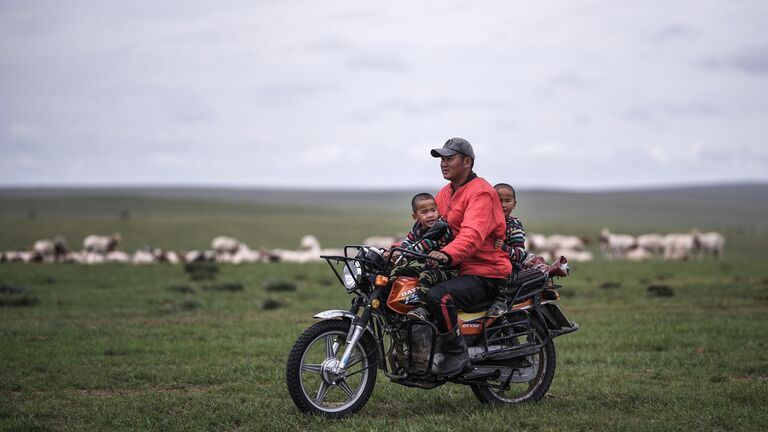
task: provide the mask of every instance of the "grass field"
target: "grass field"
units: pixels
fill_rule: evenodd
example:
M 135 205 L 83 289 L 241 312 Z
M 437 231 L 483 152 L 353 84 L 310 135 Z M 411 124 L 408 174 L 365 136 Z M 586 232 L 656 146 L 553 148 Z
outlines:
M 37 305 L 0 308 L 0 430 L 467 430 L 768 430 L 768 237 L 764 202 L 752 200 L 765 191 L 751 191 L 749 201 L 713 205 L 708 194 L 683 193 L 660 204 L 630 196 L 530 194 L 526 201 L 544 213 L 525 216 L 529 229 L 590 234 L 602 225 L 635 233 L 650 229 L 718 228 L 727 234 L 726 259 L 634 263 L 603 261 L 574 264 L 574 274 L 564 281 L 561 304 L 569 317 L 583 325 L 579 332 L 557 339 L 557 372 L 548 396 L 538 404 L 494 409 L 478 404 L 467 387 L 446 385 L 430 392 L 393 385 L 380 373 L 373 396 L 364 409 L 350 420 L 334 421 L 299 414 L 290 401 L 284 382 L 284 363 L 292 343 L 319 310 L 347 307 L 349 299 L 325 264 L 222 266 L 214 281 L 192 281 L 180 266 L 147 266 L 0 265 L 0 286 L 22 288 Z M 80 233 L 121 231 L 128 250 L 144 243 L 177 248 L 204 247 L 219 231 L 239 235 L 251 245 L 292 247 L 305 232 L 317 234 L 324 243 L 335 245 L 371 234 L 396 232 L 408 227 L 409 215 L 387 209 L 384 197 L 361 212 L 352 200 L 334 207 L 308 200 L 300 205 L 266 200 L 143 196 L 0 196 L 0 249 L 26 245 L 33 239 L 62 233 L 74 240 Z M 266 287 L 278 281 L 295 283 L 297 291 L 270 292 Z M 674 295 L 660 298 L 647 291 L 650 285 L 667 285 Z M 634 208 L 654 213 L 649 217 L 627 218 Z M 119 219 L 119 210 L 130 209 L 128 220 Z

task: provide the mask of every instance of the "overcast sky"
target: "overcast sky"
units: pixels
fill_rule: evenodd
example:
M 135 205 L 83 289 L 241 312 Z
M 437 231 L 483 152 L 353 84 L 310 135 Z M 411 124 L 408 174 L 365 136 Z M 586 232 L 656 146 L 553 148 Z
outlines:
M 380 2 L 290 1 L 0 1 L 0 185 L 215 185 L 313 187 L 405 187 L 443 184 L 437 162 L 428 152 L 453 136 L 465 137 L 475 146 L 477 173 L 491 181 L 530 187 L 604 188 L 726 181 L 768 181 L 768 1 L 540 1 L 536 2 L 396 1 Z

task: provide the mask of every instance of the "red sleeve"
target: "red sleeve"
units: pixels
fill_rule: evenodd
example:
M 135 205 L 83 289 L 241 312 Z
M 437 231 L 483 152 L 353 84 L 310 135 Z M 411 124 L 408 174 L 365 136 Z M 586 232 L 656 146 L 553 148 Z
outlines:
M 469 199 L 459 231 L 459 233 L 455 239 L 441 250 L 450 256 L 451 260 L 451 265 L 456 265 L 460 263 L 469 256 L 473 255 L 484 242 L 488 236 L 490 231 L 493 226 L 493 199 L 490 193 L 485 191 L 481 191 Z

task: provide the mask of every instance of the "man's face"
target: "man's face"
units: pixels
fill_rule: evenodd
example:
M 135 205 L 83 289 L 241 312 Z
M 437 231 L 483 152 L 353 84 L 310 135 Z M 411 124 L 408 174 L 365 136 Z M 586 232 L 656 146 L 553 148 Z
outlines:
M 446 180 L 452 181 L 460 178 L 464 175 L 469 173 L 471 164 L 470 158 L 460 153 L 458 153 L 451 156 L 442 156 L 440 165 L 443 176 Z
M 426 199 L 422 200 L 415 201 L 415 213 L 412 214 L 413 219 L 419 222 L 424 227 L 430 228 L 435 224 L 438 219 L 439 215 L 436 203 L 433 199 Z

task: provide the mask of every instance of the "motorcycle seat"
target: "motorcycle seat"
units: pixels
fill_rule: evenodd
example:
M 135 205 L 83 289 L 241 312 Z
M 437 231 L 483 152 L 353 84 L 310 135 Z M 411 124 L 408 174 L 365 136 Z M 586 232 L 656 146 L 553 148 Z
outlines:
M 468 308 L 467 308 L 458 312 L 471 313 L 477 313 L 486 311 L 490 307 L 493 302 L 493 299 L 488 299 L 482 302 L 477 303 Z

